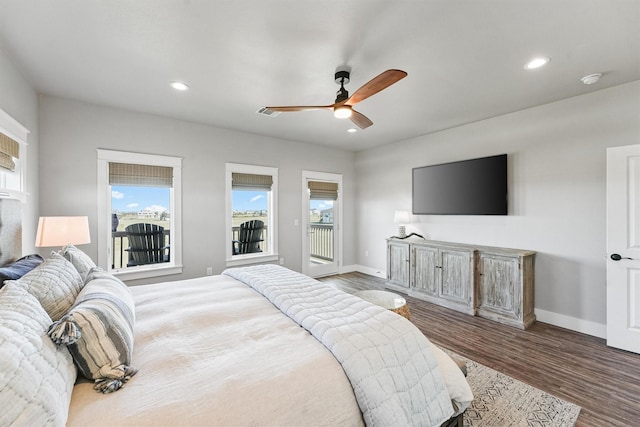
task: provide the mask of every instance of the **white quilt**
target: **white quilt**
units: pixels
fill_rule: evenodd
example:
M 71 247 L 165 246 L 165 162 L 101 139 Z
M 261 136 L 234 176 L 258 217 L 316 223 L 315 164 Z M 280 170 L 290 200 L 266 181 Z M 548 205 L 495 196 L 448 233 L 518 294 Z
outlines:
M 342 366 L 350 381 L 367 426 L 439 426 L 453 415 L 454 411 L 444 379 L 426 337 L 409 321 L 386 310 L 303 275 L 275 265 L 262 265 L 237 269 L 229 269 L 222 273 L 247 284 L 262 294 L 284 313 L 303 327 L 330 350 Z

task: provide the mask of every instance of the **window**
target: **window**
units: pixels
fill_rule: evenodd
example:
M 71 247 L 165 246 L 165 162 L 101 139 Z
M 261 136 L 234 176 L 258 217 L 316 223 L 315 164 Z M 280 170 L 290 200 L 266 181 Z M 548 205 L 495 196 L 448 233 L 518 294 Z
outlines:
M 98 265 L 123 279 L 137 279 L 172 274 L 182 273 L 181 228 L 181 158 L 155 155 L 105 150 L 98 149 Z M 155 241 L 153 251 L 138 250 L 134 240 Z M 142 229 L 156 232 L 156 237 L 140 239 L 130 233 L 134 231 L 142 233 Z M 135 230 L 130 229 L 127 234 L 126 227 L 134 224 L 146 224 Z
M 0 108 L 0 197 L 17 199 L 26 204 L 26 184 L 25 186 L 27 146 L 26 142 L 29 131 Z
M 227 255 L 227 265 L 231 266 L 259 262 L 278 260 L 277 237 L 277 196 L 278 168 L 226 163 L 226 200 L 227 212 L 226 235 L 228 244 Z M 263 223 L 262 230 L 252 231 L 245 233 L 241 232 L 241 225 L 250 223 L 252 221 L 259 221 Z M 247 244 L 240 241 L 241 233 L 256 236 L 262 241 L 253 244 Z

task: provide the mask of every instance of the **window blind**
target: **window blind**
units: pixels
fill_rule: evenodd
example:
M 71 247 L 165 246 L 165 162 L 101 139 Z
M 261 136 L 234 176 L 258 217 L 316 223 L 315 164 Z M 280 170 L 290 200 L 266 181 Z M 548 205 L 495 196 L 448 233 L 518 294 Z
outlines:
M 109 162 L 109 185 L 123 185 L 143 187 L 173 187 L 173 167 L 164 166 L 133 164 Z
M 310 193 L 310 199 L 315 200 L 337 200 L 338 196 L 338 184 L 334 182 L 328 182 L 308 181 L 308 186 Z
M 15 171 L 15 165 L 14 158 L 19 158 L 19 143 L 10 137 L 4 134 L 5 133 L 0 133 L 0 167 L 11 171 Z
M 232 173 L 232 190 L 258 190 L 267 191 L 271 190 L 273 182 L 273 177 L 270 175 L 262 175 L 239 173 Z

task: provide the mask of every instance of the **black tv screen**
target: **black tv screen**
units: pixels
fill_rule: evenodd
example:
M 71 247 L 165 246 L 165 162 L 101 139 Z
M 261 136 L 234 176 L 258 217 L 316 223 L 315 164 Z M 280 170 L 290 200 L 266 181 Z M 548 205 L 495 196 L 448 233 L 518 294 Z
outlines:
M 420 215 L 507 215 L 508 211 L 507 192 L 507 154 L 442 164 L 413 168 L 412 191 L 413 214 Z

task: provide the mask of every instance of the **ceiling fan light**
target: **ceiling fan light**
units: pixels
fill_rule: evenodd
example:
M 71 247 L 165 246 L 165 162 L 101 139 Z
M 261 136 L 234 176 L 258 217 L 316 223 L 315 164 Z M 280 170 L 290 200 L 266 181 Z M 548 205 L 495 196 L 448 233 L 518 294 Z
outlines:
M 350 107 L 346 106 L 342 106 L 340 107 L 336 107 L 334 110 L 334 116 L 337 118 L 341 119 L 345 119 L 351 117 L 352 113 L 352 111 Z

